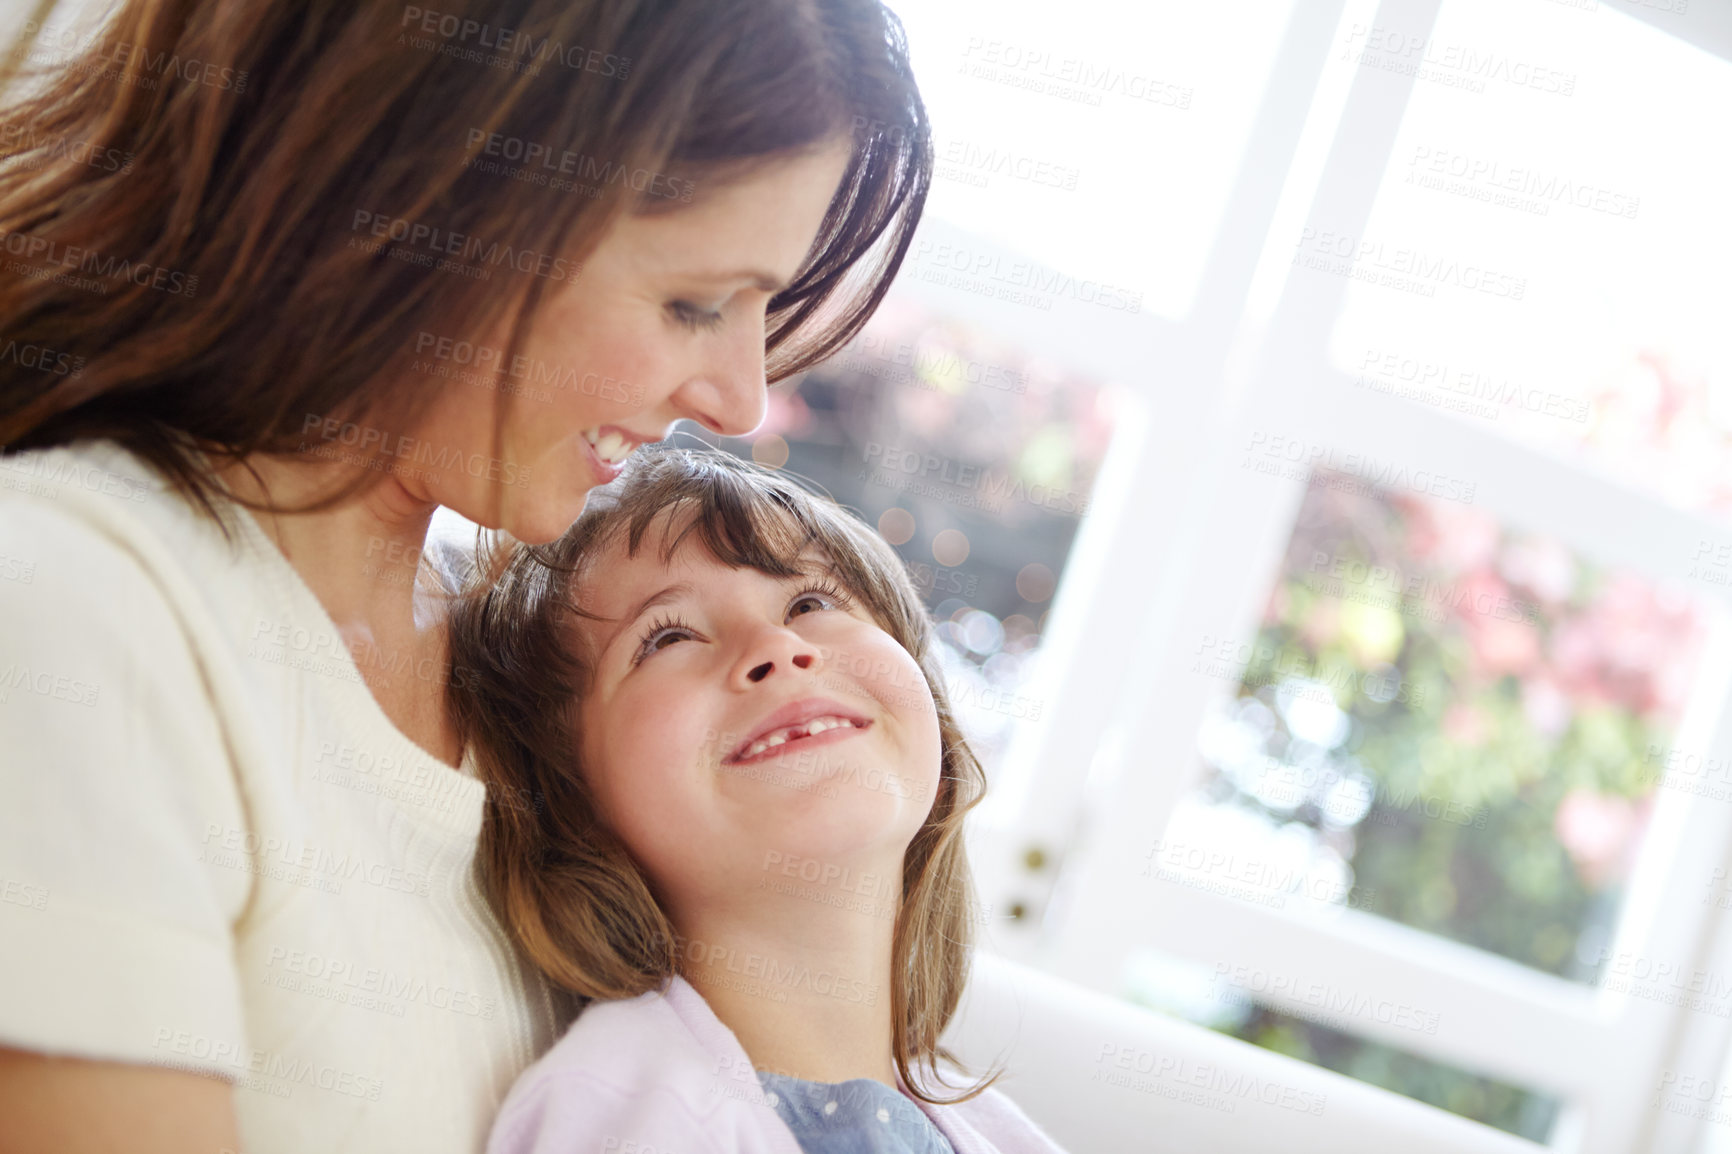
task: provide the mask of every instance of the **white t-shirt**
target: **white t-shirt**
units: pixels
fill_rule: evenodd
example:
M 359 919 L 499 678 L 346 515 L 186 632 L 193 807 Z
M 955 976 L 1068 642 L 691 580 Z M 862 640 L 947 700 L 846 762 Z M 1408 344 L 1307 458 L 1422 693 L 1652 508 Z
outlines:
M 376 703 L 327 612 L 250 514 L 226 506 L 233 543 L 136 458 L 109 442 L 0 457 L 0 1043 L 46 1053 L 181 1067 L 229 1078 L 247 1154 L 353 1151 L 478 1152 L 512 1080 L 550 1045 L 565 1022 L 545 984 L 515 956 L 478 887 L 473 868 L 485 787 L 471 774 L 442 763 L 399 733 Z M 394 676 L 443 676 L 379 654 Z

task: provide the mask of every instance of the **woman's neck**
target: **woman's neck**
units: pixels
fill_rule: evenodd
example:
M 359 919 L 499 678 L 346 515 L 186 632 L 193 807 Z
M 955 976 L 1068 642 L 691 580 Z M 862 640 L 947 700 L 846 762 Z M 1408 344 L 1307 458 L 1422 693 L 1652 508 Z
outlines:
M 328 613 L 350 650 L 373 697 L 393 724 L 419 746 L 452 765 L 462 754 L 445 709 L 442 685 L 446 651 L 443 616 L 417 587 L 416 576 L 435 505 L 409 494 L 395 477 L 388 476 L 361 496 L 325 510 L 292 516 L 255 512 L 255 518 Z M 239 497 L 292 507 L 324 491 L 332 478 L 308 467 L 255 458 L 251 462 L 269 488 L 263 488 L 247 470 L 235 464 L 222 471 L 222 480 Z
M 681 931 L 680 972 L 733 1032 L 756 1068 L 812 1081 L 838 1082 L 865 1077 L 898 1087 L 893 1055 L 891 982 L 894 921 L 891 910 L 868 913 L 760 890 L 775 899 L 747 911 L 711 903 L 708 910 L 675 920 Z

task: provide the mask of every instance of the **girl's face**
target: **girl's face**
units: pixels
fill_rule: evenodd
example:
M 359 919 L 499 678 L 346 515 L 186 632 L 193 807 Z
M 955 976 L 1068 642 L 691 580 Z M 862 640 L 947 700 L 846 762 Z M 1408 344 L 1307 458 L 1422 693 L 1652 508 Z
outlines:
M 630 449 L 666 438 L 676 420 L 689 418 L 722 435 L 744 435 L 760 423 L 766 408 L 765 325 L 767 302 L 802 266 L 852 153 L 844 136 L 813 153 L 772 163 L 728 184 L 700 189 L 692 203 L 661 215 L 626 215 L 605 234 L 575 279 L 552 285 L 519 352 L 521 373 L 500 377 L 509 392 L 498 462 L 492 461 L 496 398 L 493 389 L 449 382 L 417 436 L 468 467 L 422 471 L 417 494 L 527 543 L 548 543 L 580 515 L 589 489 L 612 479 Z M 494 349 L 505 347 L 505 322 L 477 344 Z
M 655 537 L 666 516 L 647 534 L 636 558 L 626 558 L 623 542 L 610 543 L 580 586 L 580 605 L 606 619 L 579 624 L 593 679 L 581 707 L 580 760 L 603 820 L 628 846 L 676 920 L 686 903 L 737 903 L 769 862 L 817 861 L 820 868 L 899 868 L 903 853 L 935 802 L 940 770 L 940 735 L 931 693 L 914 658 L 839 586 L 813 549 L 808 576 L 784 579 L 722 565 L 691 537 L 664 566 Z

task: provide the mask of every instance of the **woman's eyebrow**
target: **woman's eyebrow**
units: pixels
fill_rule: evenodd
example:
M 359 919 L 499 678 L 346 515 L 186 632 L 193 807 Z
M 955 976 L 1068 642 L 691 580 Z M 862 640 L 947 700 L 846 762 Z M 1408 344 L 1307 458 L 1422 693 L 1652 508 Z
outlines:
M 745 280 L 751 282 L 759 289 L 774 294 L 786 287 L 787 282 L 771 273 L 755 269 L 743 269 L 730 271 L 707 271 L 693 274 L 697 279 L 714 282 Z
M 690 595 L 696 591 L 690 582 L 680 582 L 668 586 L 638 602 L 627 614 L 618 619 L 618 623 L 608 635 L 599 655 L 604 658 L 627 628 L 649 610 Z

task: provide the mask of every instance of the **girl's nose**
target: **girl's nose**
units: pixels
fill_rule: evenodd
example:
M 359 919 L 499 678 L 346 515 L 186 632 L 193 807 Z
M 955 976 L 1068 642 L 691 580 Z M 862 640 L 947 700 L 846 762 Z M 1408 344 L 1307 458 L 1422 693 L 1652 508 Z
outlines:
M 739 688 L 763 682 L 780 671 L 784 674 L 792 670 L 810 671 L 817 665 L 818 650 L 797 633 L 784 626 L 773 626 L 765 629 L 749 640 L 730 676 L 730 680 Z
M 748 680 L 755 683 L 761 681 L 772 673 L 775 668 L 775 663 L 771 661 L 766 661 L 750 669 L 746 675 Z M 811 667 L 813 660 L 812 655 L 805 653 L 794 654 L 789 663 L 796 668 L 807 669 Z

